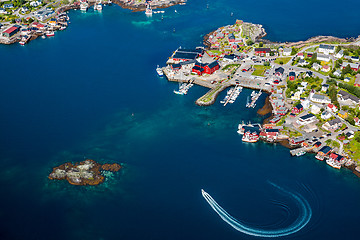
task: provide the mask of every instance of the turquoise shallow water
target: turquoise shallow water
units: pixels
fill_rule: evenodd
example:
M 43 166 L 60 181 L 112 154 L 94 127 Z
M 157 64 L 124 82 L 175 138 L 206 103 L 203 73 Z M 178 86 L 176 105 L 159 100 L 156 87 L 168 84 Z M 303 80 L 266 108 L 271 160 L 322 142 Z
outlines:
M 158 14 L 149 19 L 142 13 L 133 13 L 115 6 L 104 8 L 102 14 L 70 12 L 71 26 L 51 39 L 38 39 L 25 46 L 0 46 L 2 75 L 0 81 L 0 154 L 1 216 L 0 239 L 254 239 L 233 229 L 219 218 L 202 197 L 199 189 L 204 188 L 222 206 L 235 217 L 253 226 L 271 229 L 289 226 L 299 213 L 296 203 L 269 185 L 268 181 L 300 194 L 310 203 L 313 213 L 310 223 L 306 227 L 288 238 L 294 239 L 337 238 L 355 239 L 360 194 L 359 179 L 347 170 L 337 171 L 316 160 L 310 155 L 292 159 L 287 149 L 280 146 L 263 143 L 253 144 L 242 143 L 236 132 L 237 125 L 241 120 L 262 121 L 254 109 L 250 111 L 244 106 L 250 90 L 243 90 L 236 103 L 225 108 L 218 103 L 206 108 L 197 107 L 193 102 L 207 90 L 194 86 L 187 96 L 178 96 L 171 93 L 178 85 L 156 77 L 155 66 L 164 63 L 173 50 L 180 46 L 192 47 L 201 43 L 203 35 L 220 26 L 233 23 L 236 18 L 263 24 L 267 30 L 269 39 L 276 41 L 305 39 L 311 35 L 326 34 L 348 37 L 358 35 L 359 22 L 353 21 L 359 2 L 349 1 L 355 8 L 336 12 L 344 17 L 339 18 L 332 16 L 334 3 L 324 6 L 324 1 L 312 1 L 310 10 L 308 1 L 288 3 L 283 1 L 247 3 L 231 0 L 210 2 L 208 11 L 204 2 L 195 0 L 184 6 L 176 6 L 166 10 L 163 22 Z M 80 161 L 85 158 L 92 158 L 99 161 L 113 161 L 123 163 L 125 168 L 98 187 L 74 187 L 62 182 L 51 182 L 46 178 L 52 167 L 67 161 Z M 294 8 L 301 14 L 321 8 L 325 9 L 303 19 L 293 17 Z M 320 19 L 328 18 L 333 24 L 320 24 Z M 279 201 L 288 208 L 288 212 L 273 201 Z M 265 100 L 264 94 L 258 105 Z

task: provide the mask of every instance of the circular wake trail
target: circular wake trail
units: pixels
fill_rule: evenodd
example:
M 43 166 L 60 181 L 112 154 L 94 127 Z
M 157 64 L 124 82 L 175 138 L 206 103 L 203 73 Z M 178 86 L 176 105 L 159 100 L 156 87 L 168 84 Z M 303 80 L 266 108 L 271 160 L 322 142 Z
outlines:
M 303 228 L 310 220 L 312 215 L 312 211 L 310 206 L 308 202 L 301 196 L 294 193 L 288 191 L 280 187 L 273 183 L 269 183 L 281 191 L 287 194 L 293 198 L 296 202 L 299 207 L 300 211 L 298 218 L 289 226 L 285 228 L 273 230 L 269 230 L 254 228 L 247 226 L 243 223 L 233 217 L 228 213 L 206 192 L 202 188 L 202 195 L 216 213 L 227 223 L 235 229 L 243 233 L 254 236 L 261 237 L 280 237 L 289 235 L 297 232 Z

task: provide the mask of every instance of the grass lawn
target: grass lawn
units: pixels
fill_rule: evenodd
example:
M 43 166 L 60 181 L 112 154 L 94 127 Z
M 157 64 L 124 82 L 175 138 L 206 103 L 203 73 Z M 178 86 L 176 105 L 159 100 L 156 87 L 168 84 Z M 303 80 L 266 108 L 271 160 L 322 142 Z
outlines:
M 276 64 L 280 64 L 280 61 L 284 62 L 282 63 L 284 64 L 288 63 L 291 59 L 293 57 L 280 57 L 278 58 L 274 61 Z
M 222 68 L 222 70 L 226 70 L 233 67 L 238 67 L 242 64 L 230 64 L 226 65 L 226 66 Z
M 221 86 L 217 86 L 214 88 L 206 94 L 199 100 L 202 100 L 204 102 L 208 102 L 212 100 L 212 96 L 221 88 Z
M 252 75 L 259 76 L 264 76 L 265 71 L 268 69 L 270 69 L 270 66 L 258 65 L 253 65 L 253 67 L 255 70 L 252 74 Z
M 348 152 L 352 159 L 357 161 L 358 163 L 360 159 L 360 150 L 359 152 L 360 147 L 360 143 L 353 139 L 353 141 L 352 139 L 348 145 L 345 145 L 345 149 L 347 153 Z

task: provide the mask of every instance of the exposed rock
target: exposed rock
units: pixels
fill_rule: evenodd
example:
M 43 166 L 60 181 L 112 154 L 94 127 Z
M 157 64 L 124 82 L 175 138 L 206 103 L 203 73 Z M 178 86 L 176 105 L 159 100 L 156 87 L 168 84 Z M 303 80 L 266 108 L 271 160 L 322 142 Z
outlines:
M 71 164 L 73 163 L 66 163 L 54 168 L 52 172 L 49 174 L 48 178 L 52 180 L 67 180 L 70 184 L 75 185 L 97 185 L 104 182 L 105 178 L 103 174 L 102 174 L 100 170 L 110 171 L 115 172 L 119 171 L 122 166 L 116 163 L 112 164 L 106 164 L 102 165 L 98 163 L 93 160 L 88 159 L 79 163 Z

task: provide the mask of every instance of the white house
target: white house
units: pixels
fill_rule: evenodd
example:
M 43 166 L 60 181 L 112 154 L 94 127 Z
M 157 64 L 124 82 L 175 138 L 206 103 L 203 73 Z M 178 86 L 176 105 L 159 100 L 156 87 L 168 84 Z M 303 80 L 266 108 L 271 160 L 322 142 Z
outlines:
M 38 0 L 39 1 L 34 1 L 30 2 L 30 6 L 35 7 L 37 7 L 42 4 L 42 1 Z
M 1 8 L 0 9 L 0 14 L 7 14 L 7 11 L 5 9 Z
M 337 53 L 336 53 L 335 57 L 339 59 L 343 57 L 344 56 L 344 52 L 345 51 L 341 50 Z
M 321 65 L 317 63 L 313 63 L 312 68 L 314 68 L 315 71 L 319 71 L 319 70 L 321 67 Z
M 302 82 L 300 83 L 302 87 L 303 86 L 305 89 L 307 87 L 308 83 L 309 82 Z
M 329 85 L 327 84 L 322 84 L 322 86 L 321 91 L 326 92 L 327 92 L 328 88 L 329 90 Z
M 329 62 L 330 60 L 330 56 L 329 55 L 321 54 L 317 54 L 317 60 L 322 61 Z
M 303 59 L 300 59 L 298 62 L 298 66 L 304 66 L 310 63 L 308 63 L 308 62 Z
M 301 103 L 304 109 L 309 109 L 310 107 L 310 101 L 306 99 L 307 100 L 302 101 Z
M 323 53 L 327 55 L 332 54 L 336 53 L 335 52 L 335 46 L 323 44 L 320 44 L 320 45 L 318 49 L 319 53 Z
M 321 117 L 322 119 L 326 120 L 330 118 L 331 118 L 332 114 L 331 116 L 331 113 L 325 110 L 325 111 L 322 112 Z
M 323 128 L 329 131 L 334 131 L 338 129 L 340 126 L 341 128 L 342 122 L 337 118 L 334 119 L 329 121 L 322 125 Z
M 290 56 L 292 51 L 292 49 L 290 48 L 285 48 L 283 51 L 283 56 Z
M 331 103 L 331 100 L 329 99 L 330 98 L 324 95 L 316 94 L 313 92 L 311 93 L 310 93 L 309 97 L 311 101 L 318 103 Z
M 312 114 L 307 114 L 301 117 L 299 117 L 299 118 L 296 122 L 297 124 L 302 125 L 306 125 L 312 123 L 316 121 L 316 117 Z
M 333 74 L 334 76 L 339 77 L 341 76 L 342 72 L 340 70 L 336 70 Z
M 351 79 L 349 77 L 345 77 L 347 78 L 344 78 L 345 83 L 346 82 L 350 82 Z
M 299 91 L 295 92 L 291 97 L 291 99 L 297 101 L 295 100 L 300 100 L 301 92 Z
M 321 110 L 321 108 L 316 105 L 313 104 L 311 107 L 311 111 L 310 109 L 311 113 L 315 114 L 319 114 Z
M 30 10 L 26 7 L 21 7 L 20 10 L 22 14 L 24 14 L 28 11 Z

